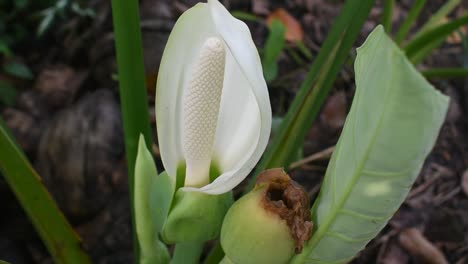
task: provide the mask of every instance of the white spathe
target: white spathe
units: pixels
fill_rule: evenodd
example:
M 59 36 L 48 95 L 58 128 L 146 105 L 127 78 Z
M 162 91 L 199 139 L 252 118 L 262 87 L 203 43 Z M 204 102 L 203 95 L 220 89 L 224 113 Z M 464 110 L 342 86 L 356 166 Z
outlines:
M 166 171 L 175 180 L 178 165 L 187 163 L 184 191 L 196 191 L 212 194 L 220 194 L 230 191 L 248 175 L 260 158 L 267 145 L 271 128 L 271 110 L 267 87 L 264 79 L 259 56 L 248 27 L 241 21 L 234 18 L 217 0 L 208 0 L 208 3 L 200 3 L 182 14 L 171 33 L 164 52 L 158 76 L 156 96 L 156 114 L 160 153 Z M 220 167 L 221 175 L 213 182 L 209 183 L 209 165 L 213 161 Z

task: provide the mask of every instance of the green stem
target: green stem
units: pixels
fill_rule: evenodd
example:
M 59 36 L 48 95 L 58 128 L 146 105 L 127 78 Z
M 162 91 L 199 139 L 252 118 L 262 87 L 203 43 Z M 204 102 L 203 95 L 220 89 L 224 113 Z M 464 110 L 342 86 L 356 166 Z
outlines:
M 195 242 L 186 242 L 184 243 L 180 243 L 176 244 L 174 253 L 173 257 L 171 261 L 171 264 L 197 264 L 199 263 L 201 254 L 203 250 L 203 243 Z
M 431 16 L 429 20 L 425 23 L 415 35 L 414 38 L 418 37 L 429 30 L 442 23 L 449 13 L 451 12 L 460 4 L 461 0 L 448 0 L 443 6 L 439 8 L 437 12 L 432 15 Z
M 438 26 L 436 26 L 415 38 L 403 48 L 408 57 L 412 62 L 416 64 L 422 60 L 427 54 L 438 46 L 433 44 L 442 43 L 445 38 L 456 30 L 460 27 L 464 25 L 468 24 L 468 14 L 466 14 L 461 17 L 448 22 Z M 425 51 L 423 55 L 419 54 L 421 51 Z M 429 49 L 426 48 L 429 47 Z
M 219 240 L 217 243 L 210 252 L 205 261 L 204 264 L 218 264 L 222 260 L 225 255 L 222 248 L 220 242 L 219 244 Z
M 79 238 L 58 207 L 44 186 L 40 177 L 33 168 L 14 140 L 1 119 L 0 120 L 0 168 L 8 184 L 12 190 L 36 229 L 48 250 L 56 263 L 90 263 L 90 259 L 83 250 L 81 242 Z
M 416 0 L 416 2 L 411 9 L 407 17 L 400 28 L 396 35 L 395 39 L 396 43 L 401 44 L 406 37 L 409 32 L 411 28 L 414 24 L 419 15 L 426 3 L 426 0 Z
M 388 34 L 391 34 L 392 30 L 392 24 L 393 12 L 395 4 L 395 0 L 385 0 L 383 13 L 382 20 L 381 20 L 385 30 Z
M 118 68 L 118 77 L 125 136 L 125 143 L 129 178 L 130 198 L 132 206 L 133 204 L 134 169 L 138 146 L 138 141 L 140 133 L 144 135 L 148 149 L 152 148 L 151 136 L 145 79 L 145 73 L 143 61 L 143 55 L 142 42 L 139 18 L 139 8 L 137 0 L 112 0 L 112 9 Z M 139 252 L 137 239 L 134 235 L 134 253 L 136 260 L 138 260 Z M 132 207 L 132 223 L 135 224 L 133 206 Z
M 427 78 L 437 78 L 441 79 L 460 78 L 464 78 L 468 77 L 468 69 L 460 68 L 432 68 L 434 69 L 424 70 L 420 72 Z

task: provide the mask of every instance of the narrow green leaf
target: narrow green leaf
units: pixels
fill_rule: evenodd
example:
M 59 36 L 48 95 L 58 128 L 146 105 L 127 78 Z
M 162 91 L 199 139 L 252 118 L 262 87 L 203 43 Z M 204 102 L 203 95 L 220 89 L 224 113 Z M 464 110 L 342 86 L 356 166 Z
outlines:
M 244 21 L 259 22 L 260 20 L 260 18 L 253 14 L 241 11 L 232 11 L 231 14 L 236 18 Z
M 300 52 L 309 60 L 312 60 L 313 56 L 311 52 L 308 47 L 307 47 L 303 41 L 299 41 L 295 43 Z
M 415 4 L 413 5 L 408 14 L 408 15 L 401 26 L 395 37 L 395 39 L 396 43 L 401 44 L 404 40 L 408 34 L 410 30 L 416 21 L 419 15 L 426 3 L 426 0 L 416 0 Z
M 32 167 L 25 156 L 11 137 L 2 120 L 0 118 L 0 168 L 8 184 L 15 194 L 20 203 L 33 224 L 56 263 L 90 263 L 89 257 L 83 252 L 81 241 L 65 218 L 52 198 L 42 183 L 41 178 Z
M 464 25 L 468 24 L 468 13 L 458 18 L 451 21 L 438 26 L 436 26 L 417 37 L 416 37 L 404 47 L 406 54 L 411 61 L 415 64 L 417 64 L 425 58 L 432 50 L 436 48 L 451 34 L 459 28 Z M 423 53 L 421 56 L 421 51 Z
M 438 25 L 444 22 L 443 20 L 446 19 L 447 15 L 451 12 L 460 4 L 461 0 L 448 0 L 436 13 L 432 14 L 428 21 L 424 24 L 414 37 L 418 37 L 422 34 L 433 28 Z
M 395 4 L 395 0 L 385 0 L 384 2 L 384 6 L 383 15 L 381 20 L 386 32 L 389 34 L 391 34 L 392 30 L 392 21 L 394 8 Z
M 285 36 L 286 28 L 284 24 L 279 20 L 275 19 L 272 23 L 270 28 L 270 32 L 265 44 L 263 57 L 262 62 L 264 74 L 266 81 L 271 81 L 277 77 L 278 71 L 278 60 L 285 46 L 286 41 Z
M 143 61 L 143 54 L 138 1 L 136 0 L 111 0 L 113 21 L 116 45 L 116 51 L 118 67 L 119 85 L 120 96 L 124 127 L 126 154 L 129 176 L 130 199 L 133 205 L 134 170 L 135 160 L 137 154 L 139 135 L 143 134 L 148 150 L 152 147 L 150 127 L 145 78 L 145 71 Z M 138 260 L 139 252 L 137 238 L 134 236 L 134 251 L 135 259 Z
M 422 75 L 426 77 L 427 78 L 450 79 L 455 78 L 468 78 L 468 69 L 464 68 L 432 68 L 434 69 L 430 69 L 421 71 Z
M 312 125 L 325 99 L 329 92 L 336 77 L 347 57 L 351 48 L 357 37 L 374 3 L 374 0 L 350 0 L 346 2 L 340 15 L 336 21 L 313 65 L 306 79 L 303 83 L 290 108 L 282 124 L 280 129 L 267 149 L 257 167 L 246 191 L 250 190 L 253 186 L 255 182 L 255 176 L 267 168 L 282 167 L 288 167 L 290 163 L 294 160 L 295 155 L 301 147 L 305 136 L 308 130 Z
M 20 78 L 29 80 L 33 78 L 34 76 L 30 69 L 24 64 L 23 63 L 15 62 L 11 62 L 13 63 L 8 63 L 3 66 L 3 70 L 7 73 L 13 76 Z
M 429 56 L 430 56 L 433 51 L 439 47 L 445 42 L 446 38 L 447 37 L 439 37 L 441 38 L 437 38 L 433 39 L 430 43 L 427 43 L 413 54 L 410 58 L 409 54 L 408 57 L 414 65 L 417 65 L 421 63 L 425 59 Z
M 312 216 L 316 229 L 311 239 L 306 245 L 302 253 L 294 258 L 292 263 L 346 263 L 372 239 L 377 235 L 404 200 L 420 170 L 424 161 L 434 144 L 446 114 L 449 100 L 428 83 L 406 58 L 404 54 L 388 37 L 380 25 L 372 32 L 363 46 L 358 49 L 358 55 L 355 63 L 356 81 L 356 94 L 343 131 L 329 165 L 320 194 L 312 209 Z

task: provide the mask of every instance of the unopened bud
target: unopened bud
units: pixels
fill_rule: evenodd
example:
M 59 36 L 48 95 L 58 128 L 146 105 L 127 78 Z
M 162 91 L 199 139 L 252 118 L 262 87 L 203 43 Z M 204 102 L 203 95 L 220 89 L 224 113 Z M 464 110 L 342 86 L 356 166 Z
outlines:
M 306 192 L 281 169 L 272 169 L 263 172 L 259 177 L 255 188 L 249 193 L 237 201 L 229 210 L 224 220 L 221 232 L 221 244 L 226 256 L 222 263 L 247 264 L 256 264 L 260 263 L 279 264 L 286 263 L 296 253 L 300 253 L 306 241 L 311 237 L 313 226 L 310 215 L 309 200 Z

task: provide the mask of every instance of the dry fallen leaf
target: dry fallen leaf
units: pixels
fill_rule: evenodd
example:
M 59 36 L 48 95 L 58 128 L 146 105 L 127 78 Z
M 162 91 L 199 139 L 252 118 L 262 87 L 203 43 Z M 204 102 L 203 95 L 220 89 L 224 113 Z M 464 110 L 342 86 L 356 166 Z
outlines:
M 269 27 L 270 27 L 274 20 L 277 19 L 281 21 L 285 26 L 286 28 L 286 32 L 285 36 L 286 40 L 290 41 L 291 42 L 298 42 L 303 40 L 304 35 L 302 27 L 300 23 L 290 14 L 284 9 L 282 8 L 278 8 L 267 17 L 267 23 Z

